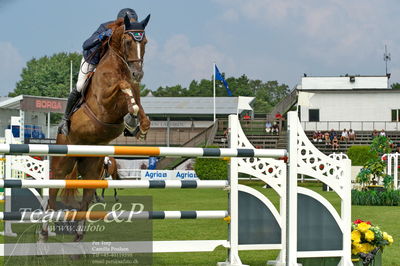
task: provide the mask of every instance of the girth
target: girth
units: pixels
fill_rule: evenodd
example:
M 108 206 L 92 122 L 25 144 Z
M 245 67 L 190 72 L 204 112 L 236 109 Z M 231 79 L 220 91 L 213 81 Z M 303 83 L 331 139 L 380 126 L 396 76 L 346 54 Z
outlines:
M 81 107 L 83 108 L 83 110 L 88 117 L 99 126 L 106 127 L 110 129 L 118 129 L 122 128 L 123 124 L 124 123 L 107 123 L 100 120 L 99 120 L 87 104 L 88 103 L 84 102 Z

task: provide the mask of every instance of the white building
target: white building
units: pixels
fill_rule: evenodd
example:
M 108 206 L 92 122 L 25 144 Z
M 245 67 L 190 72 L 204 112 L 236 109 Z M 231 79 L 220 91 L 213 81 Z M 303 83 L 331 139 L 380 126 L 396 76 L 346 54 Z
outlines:
M 300 103 L 299 110 L 299 115 L 303 125 L 306 130 L 327 130 L 332 129 L 339 130 L 344 129 L 363 130 L 367 131 L 375 129 L 396 130 L 400 130 L 400 90 L 395 90 L 388 88 L 388 76 L 346 76 L 339 77 L 303 77 L 300 87 L 298 85 L 299 96 L 305 92 L 310 94 L 305 95 L 311 97 L 308 102 Z

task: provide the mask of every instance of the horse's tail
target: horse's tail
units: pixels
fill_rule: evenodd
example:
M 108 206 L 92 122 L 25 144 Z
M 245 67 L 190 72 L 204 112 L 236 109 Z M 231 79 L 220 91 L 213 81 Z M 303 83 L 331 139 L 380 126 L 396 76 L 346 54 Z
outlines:
M 72 189 L 62 189 L 60 194 L 62 202 L 67 205 L 72 205 L 72 206 L 77 202 L 76 197 L 79 193 L 78 194 L 78 189 L 74 188 Z M 78 178 L 77 163 L 74 166 L 73 170 L 64 178 L 67 180 L 76 179 Z

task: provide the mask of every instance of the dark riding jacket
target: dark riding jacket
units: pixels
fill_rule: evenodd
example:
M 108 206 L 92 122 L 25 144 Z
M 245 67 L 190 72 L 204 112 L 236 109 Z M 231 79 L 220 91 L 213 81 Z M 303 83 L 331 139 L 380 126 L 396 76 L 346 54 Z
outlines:
M 110 21 L 100 25 L 98 29 L 93 33 L 91 37 L 84 42 L 82 47 L 83 49 L 83 56 L 88 63 L 93 65 L 97 65 L 99 63 L 100 59 L 100 49 L 102 41 L 100 40 L 99 35 L 104 32 L 108 30 L 107 26 L 110 24 L 114 22 L 115 21 Z

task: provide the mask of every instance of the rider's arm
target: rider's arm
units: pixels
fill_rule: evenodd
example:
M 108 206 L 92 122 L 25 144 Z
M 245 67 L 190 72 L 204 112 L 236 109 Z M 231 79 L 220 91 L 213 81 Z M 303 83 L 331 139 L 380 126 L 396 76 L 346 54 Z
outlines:
M 107 25 L 111 22 L 107 22 L 100 25 L 98 29 L 92 34 L 92 36 L 85 41 L 82 46 L 83 50 L 88 50 L 101 43 L 102 39 L 101 41 L 100 35 L 108 30 Z

